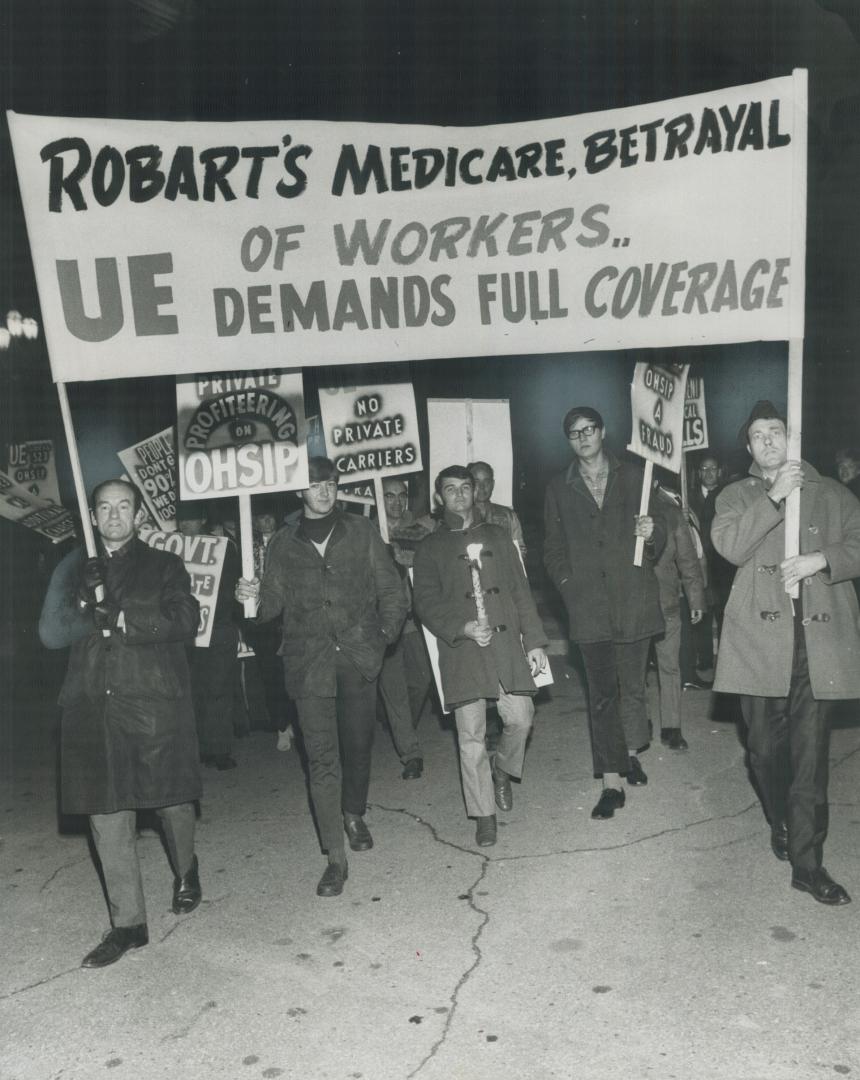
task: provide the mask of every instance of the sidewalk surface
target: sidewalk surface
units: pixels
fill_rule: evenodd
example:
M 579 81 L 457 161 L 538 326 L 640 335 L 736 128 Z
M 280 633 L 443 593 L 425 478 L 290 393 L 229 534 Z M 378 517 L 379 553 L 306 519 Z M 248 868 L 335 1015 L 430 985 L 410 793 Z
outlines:
M 349 882 L 341 898 L 318 899 L 314 889 L 324 866 L 309 812 L 299 755 L 275 751 L 275 735 L 256 733 L 236 744 L 237 770 L 206 773 L 197 841 L 205 901 L 190 917 L 170 914 L 171 876 L 158 836 L 144 829 L 139 846 L 145 881 L 151 944 L 103 970 L 82 970 L 79 962 L 108 926 L 107 911 L 83 830 L 58 825 L 55 794 L 55 709 L 20 704 L 4 722 L 2 889 L 3 964 L 0 973 L 0 1076 L 5 1080 L 146 1080 L 150 1078 L 336 1080 L 621 1080 L 798 1080 L 860 1074 L 860 1005 L 857 940 L 860 935 L 860 730 L 855 709 L 845 709 L 834 730 L 831 751 L 831 826 L 825 864 L 856 898 L 847 908 L 829 909 L 789 887 L 789 870 L 770 854 L 769 832 L 744 767 L 744 754 L 733 722 L 713 718 L 714 700 L 708 692 L 685 692 L 687 754 L 652 747 L 641 756 L 649 786 L 627 789 L 627 806 L 608 822 L 590 820 L 599 785 L 592 778 L 583 694 L 576 672 L 556 655 L 554 688 L 540 699 L 523 782 L 514 786 L 514 808 L 500 819 L 498 846 L 479 850 L 462 805 L 454 735 L 431 716 L 421 726 L 426 771 L 419 781 L 404 782 L 388 734 L 378 729 L 368 819 L 376 843 L 372 851 L 351 854 Z

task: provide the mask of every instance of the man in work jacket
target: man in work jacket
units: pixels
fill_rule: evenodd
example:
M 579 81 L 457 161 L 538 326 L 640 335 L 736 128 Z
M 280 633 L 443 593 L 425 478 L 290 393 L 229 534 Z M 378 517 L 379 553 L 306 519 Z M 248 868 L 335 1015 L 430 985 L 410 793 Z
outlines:
M 369 850 L 374 844 L 365 820 L 376 709 L 377 681 L 386 648 L 397 640 L 406 614 L 406 604 L 398 572 L 375 527 L 364 517 L 342 513 L 337 507 L 337 470 L 330 459 L 313 456 L 309 461 L 309 487 L 300 492 L 304 510 L 297 524 L 280 529 L 269 543 L 262 581 L 240 579 L 236 591 L 237 600 L 259 599 L 258 621 L 264 622 L 283 615 L 282 655 L 288 695 L 295 701 L 309 766 L 310 792 L 328 865 L 317 887 L 318 896 L 340 896 L 348 873 L 343 830 L 353 851 Z
M 845 487 L 821 475 L 807 462 L 788 460 L 785 424 L 770 401 L 756 403 L 745 426 L 748 448 L 753 460 L 749 478 L 730 484 L 718 497 L 712 535 L 715 548 L 738 568 L 726 609 L 714 690 L 739 694 L 747 728 L 749 761 L 770 823 L 773 854 L 792 863 L 791 885 L 824 904 L 837 905 L 851 902 L 846 889 L 832 880 L 821 864 L 828 823 L 828 701 L 860 697 L 860 638 L 857 601 L 851 579 L 860 574 L 860 503 Z M 785 559 L 785 498 L 800 488 L 800 555 Z M 799 597 L 794 602 L 788 594 L 797 585 Z

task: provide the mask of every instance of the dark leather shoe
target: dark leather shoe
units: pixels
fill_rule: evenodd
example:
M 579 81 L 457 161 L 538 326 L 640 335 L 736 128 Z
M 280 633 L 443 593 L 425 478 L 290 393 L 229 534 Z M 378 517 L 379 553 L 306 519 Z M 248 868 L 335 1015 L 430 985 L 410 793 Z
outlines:
M 344 889 L 344 884 L 348 877 L 348 868 L 347 863 L 329 862 L 317 886 L 316 892 L 319 897 L 331 897 L 340 895 Z
M 480 846 L 491 846 L 495 844 L 497 840 L 497 822 L 495 814 L 488 816 L 479 816 L 476 820 L 476 843 Z
M 344 825 L 350 848 L 354 851 L 362 851 L 371 849 L 373 845 L 372 835 L 363 819 L 360 815 L 344 815 Z
M 772 850 L 777 859 L 784 861 L 789 860 L 788 835 L 788 831 L 787 826 L 783 821 L 772 826 L 771 831 L 771 844 Z
M 697 690 L 708 691 L 712 689 L 713 685 L 713 680 L 709 681 L 701 678 L 697 678 L 683 682 L 683 690 Z
M 187 914 L 196 909 L 201 902 L 202 894 L 198 870 L 198 861 L 195 854 L 190 870 L 183 877 L 174 879 L 172 910 L 175 914 Z
M 648 784 L 648 777 L 644 772 L 636 756 L 630 756 L 629 761 L 629 769 L 626 778 L 628 785 L 633 786 L 642 786 Z
M 423 760 L 419 758 L 414 758 L 407 761 L 404 766 L 403 770 L 401 774 L 402 779 L 407 780 L 417 779 L 421 777 L 423 772 Z
M 851 899 L 846 890 L 832 879 L 823 867 L 806 871 L 795 868 L 792 873 L 791 884 L 793 888 L 810 893 L 816 901 L 831 906 L 844 905 L 850 903 Z
M 82 962 L 82 967 L 95 968 L 107 966 L 117 961 L 129 950 L 142 947 L 148 944 L 148 929 L 146 924 L 139 924 L 129 927 L 116 927 L 107 932 L 104 936 L 101 943 L 85 956 Z
M 688 749 L 688 745 L 681 732 L 680 728 L 666 728 L 661 730 L 661 741 L 668 749 L 679 751 Z
M 592 819 L 608 819 L 614 816 L 615 810 L 622 808 L 625 804 L 626 799 L 624 790 L 608 787 L 603 789 L 602 793 L 598 802 L 592 810 L 591 815 Z
M 494 766 L 492 770 L 492 777 L 495 802 L 498 808 L 505 811 L 511 810 L 513 803 L 511 779 L 509 775 L 502 769 Z

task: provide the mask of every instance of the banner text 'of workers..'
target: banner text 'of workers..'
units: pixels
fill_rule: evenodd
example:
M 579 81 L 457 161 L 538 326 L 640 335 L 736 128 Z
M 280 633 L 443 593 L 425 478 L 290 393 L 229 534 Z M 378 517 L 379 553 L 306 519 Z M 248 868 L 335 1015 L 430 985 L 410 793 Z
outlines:
M 792 266 L 793 206 L 801 183 L 793 144 L 805 141 L 805 83 L 796 75 L 669 100 L 571 117 L 471 128 L 309 121 L 219 123 L 135 121 L 8 115 L 54 377 L 61 381 L 427 358 L 678 346 L 803 337 L 802 267 Z

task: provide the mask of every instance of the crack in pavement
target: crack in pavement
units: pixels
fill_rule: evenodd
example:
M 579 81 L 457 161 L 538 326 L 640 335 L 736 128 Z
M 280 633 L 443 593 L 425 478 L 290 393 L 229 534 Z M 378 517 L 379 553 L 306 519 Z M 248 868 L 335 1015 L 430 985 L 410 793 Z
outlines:
M 163 1044 L 167 1042 L 182 1039 L 187 1037 L 194 1026 L 201 1018 L 207 1012 L 215 1008 L 218 1003 L 210 1000 L 205 1003 L 191 1019 L 186 1026 L 170 1034 L 163 1036 L 160 1042 Z
M 483 854 L 443 839 L 431 823 L 404 808 L 389 807 L 376 803 L 372 807 L 386 812 L 400 814 L 413 820 L 428 830 L 435 842 L 481 860 L 481 869 L 477 878 L 466 891 L 470 908 L 482 918 L 470 941 L 471 948 L 474 955 L 473 963 L 462 973 L 449 997 L 449 1007 L 441 1033 L 415 1068 L 407 1074 L 407 1080 L 412 1080 L 437 1054 L 447 1039 L 456 1013 L 460 992 L 480 965 L 483 955 L 479 945 L 479 940 L 490 919 L 489 912 L 478 906 L 474 897 L 476 889 L 483 881 L 492 860 Z
M 0 995 L 0 1002 L 10 999 L 18 995 L 45 985 L 65 976 L 80 971 L 80 965 L 73 968 L 64 970 L 22 987 L 5 994 Z
M 53 881 L 62 870 L 67 869 L 80 863 L 86 861 L 90 861 L 88 856 L 85 858 L 79 858 L 58 867 L 46 880 L 42 885 L 39 890 L 40 893 L 45 891 L 45 890 Z
M 669 828 L 621 844 L 558 850 L 535 855 L 505 856 L 495 859 L 442 838 L 433 824 L 403 807 L 391 807 L 377 803 L 368 805 L 378 810 L 403 816 L 411 819 L 429 831 L 436 843 L 482 860 L 480 874 L 467 891 L 468 902 L 471 909 L 483 918 L 469 942 L 474 956 L 473 962 L 461 975 L 449 996 L 450 1005 L 441 1034 L 431 1045 L 430 1049 L 415 1068 L 407 1074 L 407 1080 L 413 1080 L 439 1052 L 450 1034 L 457 1009 L 460 992 L 480 966 L 483 956 L 479 943 L 480 939 L 490 920 L 490 913 L 475 902 L 475 890 L 484 881 L 491 864 L 552 857 L 556 856 L 621 849 L 715 821 L 729 820 L 740 817 L 759 805 L 757 800 L 738 810 L 730 813 L 708 817 L 676 827 Z

